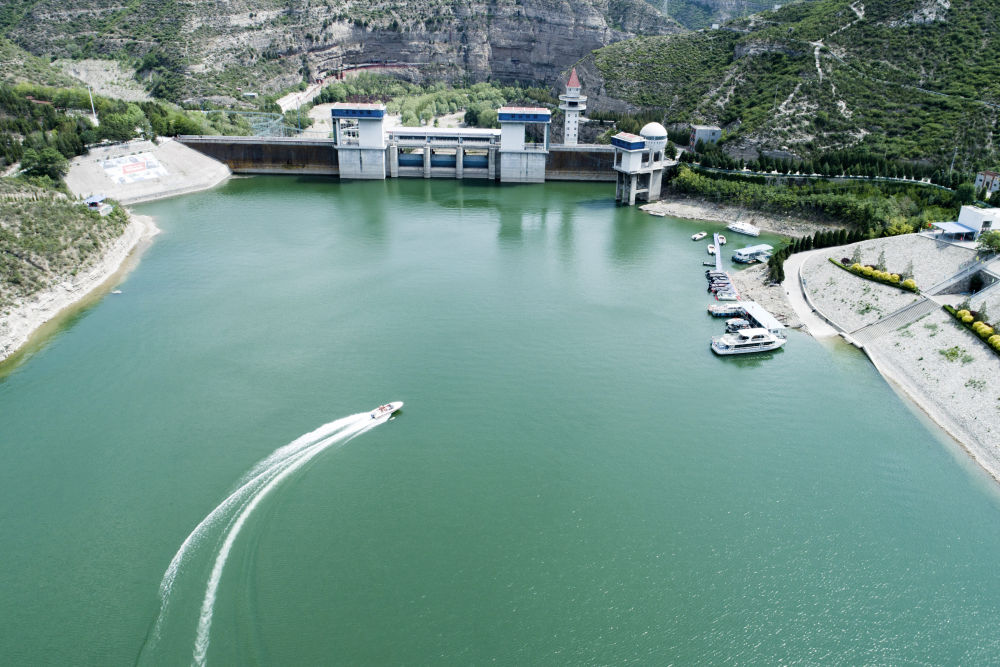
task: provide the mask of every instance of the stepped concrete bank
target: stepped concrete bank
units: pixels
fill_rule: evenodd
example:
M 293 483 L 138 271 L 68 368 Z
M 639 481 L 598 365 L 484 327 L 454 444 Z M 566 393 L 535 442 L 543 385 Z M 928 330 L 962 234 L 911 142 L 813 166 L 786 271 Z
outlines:
M 177 141 L 205 155 L 225 164 L 236 174 L 295 174 L 341 176 L 339 150 L 333 139 L 317 139 L 217 136 L 182 136 Z M 545 158 L 544 180 L 615 182 L 616 174 L 613 168 L 614 150 L 611 145 L 587 145 L 563 146 L 551 145 Z M 496 161 L 493 170 L 465 168 L 461 175 L 457 173 L 454 147 L 439 148 L 435 144 L 408 155 L 423 155 L 423 149 L 434 160 L 432 169 L 426 175 L 422 169 L 408 169 L 406 162 L 400 162 L 394 174 L 392 168 L 393 147 L 386 148 L 386 177 L 400 177 L 491 178 L 499 181 L 504 159 L 510 159 L 494 147 L 485 147 L 481 150 Z M 438 167 L 439 160 L 449 166 Z

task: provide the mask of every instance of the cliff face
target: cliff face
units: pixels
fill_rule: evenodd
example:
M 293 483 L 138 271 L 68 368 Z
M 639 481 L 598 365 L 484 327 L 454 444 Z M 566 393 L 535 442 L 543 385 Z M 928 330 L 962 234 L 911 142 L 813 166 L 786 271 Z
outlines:
M 223 87 L 226 71 L 248 70 L 261 91 L 299 81 L 303 65 L 314 75 L 359 63 L 398 62 L 413 64 L 413 71 L 426 78 L 552 82 L 572 63 L 593 50 L 636 35 L 677 33 L 682 29 L 643 0 L 424 0 L 417 2 L 330 0 L 269 0 L 261 2 L 192 0 L 183 4 L 172 0 L 25 0 L 21 13 L 7 20 L 7 35 L 33 53 L 75 57 L 92 55 L 107 56 L 122 52 L 138 57 L 154 48 L 170 51 L 183 60 L 189 74 L 214 75 Z M 211 93 L 194 83 L 187 93 Z

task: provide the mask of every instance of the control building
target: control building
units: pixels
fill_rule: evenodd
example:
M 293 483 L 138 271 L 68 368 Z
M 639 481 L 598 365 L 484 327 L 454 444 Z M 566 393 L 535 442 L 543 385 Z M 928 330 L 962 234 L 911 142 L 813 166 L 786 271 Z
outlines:
M 621 132 L 614 136 L 611 141 L 614 148 L 614 168 L 616 172 L 616 201 L 633 205 L 639 200 L 652 201 L 660 198 L 664 168 L 674 163 L 665 154 L 667 139 L 667 131 L 661 124 L 653 122 L 642 127 L 639 135 Z
M 549 146 L 549 126 L 551 122 L 551 113 L 548 109 L 535 107 L 509 107 L 498 108 L 498 120 L 501 126 L 500 147 L 500 182 L 531 183 L 540 183 L 545 181 L 546 165 Z M 543 124 L 543 140 L 542 144 L 526 142 L 526 128 L 528 124 Z
M 337 152 L 341 178 L 354 179 L 386 179 L 386 146 L 384 128 L 385 105 L 380 103 L 341 103 L 333 104 L 331 111 L 334 130 L 334 146 Z

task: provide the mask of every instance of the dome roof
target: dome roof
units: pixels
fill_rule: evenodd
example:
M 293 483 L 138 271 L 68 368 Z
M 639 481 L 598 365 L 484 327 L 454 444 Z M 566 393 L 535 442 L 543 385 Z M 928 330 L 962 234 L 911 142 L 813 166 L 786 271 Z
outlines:
M 667 140 L 667 131 L 664 126 L 656 122 L 651 122 L 643 126 L 639 133 L 641 137 L 651 140 Z

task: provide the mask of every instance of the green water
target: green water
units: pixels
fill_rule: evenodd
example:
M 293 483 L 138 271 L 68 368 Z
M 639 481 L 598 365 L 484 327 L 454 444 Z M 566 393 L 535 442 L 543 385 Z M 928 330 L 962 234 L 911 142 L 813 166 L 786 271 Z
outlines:
M 162 614 L 159 587 L 168 565 L 186 538 L 260 460 L 313 428 L 396 399 L 407 403 L 398 418 L 321 452 L 262 497 L 232 542 L 211 612 L 209 664 L 771 664 L 780 663 L 984 664 L 1000 660 L 1000 493 L 961 451 L 913 413 L 855 350 L 792 333 L 785 349 L 764 358 L 719 359 L 707 347 L 722 325 L 705 315 L 704 244 L 689 241 L 691 233 L 716 226 L 653 217 L 614 205 L 612 186 L 575 184 L 509 187 L 412 180 L 363 183 L 256 178 L 235 180 L 214 191 L 142 206 L 164 230 L 120 289 L 83 313 L 0 381 L 0 616 L 2 664 L 185 664 L 191 662 L 207 582 L 236 513 L 228 513 L 188 551 Z

